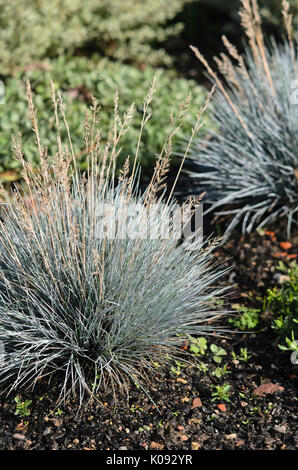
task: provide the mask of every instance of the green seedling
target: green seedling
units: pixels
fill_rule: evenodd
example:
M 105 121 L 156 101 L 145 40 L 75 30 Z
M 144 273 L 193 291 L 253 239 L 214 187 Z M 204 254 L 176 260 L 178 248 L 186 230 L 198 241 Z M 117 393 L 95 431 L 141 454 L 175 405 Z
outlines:
M 212 402 L 217 401 L 221 401 L 223 400 L 227 402 L 230 402 L 230 397 L 229 399 L 230 393 L 229 395 L 230 385 L 226 384 L 225 384 L 221 386 L 219 385 L 213 386 L 211 387 L 216 389 L 216 391 L 212 393 L 212 397 L 211 400 Z
M 238 360 L 245 362 L 247 362 L 252 356 L 248 354 L 247 348 L 241 348 L 240 351 L 240 355 L 238 356 Z
M 198 365 L 197 363 L 197 368 L 198 368 L 200 372 L 206 373 L 208 370 L 208 365 L 207 365 L 203 363 L 199 363 Z
M 256 414 L 260 411 L 260 407 L 256 406 L 255 406 L 251 408 L 250 413 L 251 414 Z
M 181 369 L 185 368 L 186 366 L 187 365 L 183 363 L 175 360 L 175 363 L 177 367 L 172 366 L 171 368 L 171 372 L 175 373 L 176 375 L 180 375 L 181 373 Z
M 297 351 L 298 349 L 298 342 L 296 339 L 295 341 L 294 333 L 292 330 L 291 338 L 285 337 L 286 346 L 282 345 L 278 345 L 279 349 L 283 350 L 284 351 Z M 298 321 L 294 319 L 294 323 L 298 323 Z
M 157 362 L 153 362 L 153 366 L 157 369 L 161 367 L 161 365 Z
M 130 411 L 133 413 L 140 411 L 142 412 L 143 410 L 143 408 L 142 408 L 137 405 L 133 405 L 130 407 Z
M 218 363 L 219 365 L 222 361 L 222 356 L 226 355 L 227 354 L 226 352 L 223 348 L 219 347 L 218 348 L 215 344 L 211 344 L 210 349 L 211 350 L 214 362 Z
M 208 347 L 206 338 L 202 337 L 195 338 L 191 336 L 189 337 L 190 343 L 190 352 L 194 354 L 195 356 L 199 356 L 204 355 Z
M 30 415 L 30 410 L 29 408 L 32 402 L 32 400 L 26 400 L 23 402 L 22 403 L 19 397 L 15 397 L 16 406 L 16 410 L 14 413 L 15 415 L 19 415 L 21 417 L 26 417 Z
M 138 431 L 140 432 L 149 431 L 151 430 L 150 426 L 146 425 L 143 425 L 145 426 L 139 428 Z
M 207 420 L 205 421 L 209 422 L 214 420 L 218 418 L 218 416 L 214 413 L 213 413 L 205 419 Z
M 240 361 L 247 362 L 252 356 L 248 354 L 247 348 L 242 348 L 240 349 L 240 353 L 238 356 L 233 350 L 232 355 L 233 359 L 236 360 Z
M 212 375 L 218 378 L 220 378 L 225 375 L 232 373 L 228 370 L 227 369 L 228 365 L 226 363 L 222 368 L 218 367 L 212 372 Z
M 270 414 L 274 408 L 276 406 L 271 402 L 269 402 L 268 407 L 263 411 L 265 415 L 266 414 Z

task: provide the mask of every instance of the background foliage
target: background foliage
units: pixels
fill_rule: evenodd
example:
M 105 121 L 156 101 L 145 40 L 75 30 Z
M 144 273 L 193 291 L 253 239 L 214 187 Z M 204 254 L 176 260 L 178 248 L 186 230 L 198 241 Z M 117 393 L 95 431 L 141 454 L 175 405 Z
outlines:
M 178 34 L 182 28 L 182 24 L 177 22 L 172 25 L 167 24 L 184 6 L 190 0 L 152 0 L 148 1 L 130 0 L 89 0 L 85 2 L 78 0 L 53 0 L 49 2 L 45 0 L 14 0 L 8 1 L 0 0 L 0 26 L 1 30 L 0 47 L 0 60 L 3 74 L 9 72 L 17 66 L 23 66 L 31 62 L 38 61 L 46 57 L 55 57 L 66 52 L 73 53 L 76 49 L 89 47 L 104 56 L 141 63 L 151 64 L 170 63 L 170 59 L 162 48 L 155 47 L 166 40 L 169 36 Z
M 56 60 L 44 62 L 43 67 L 20 73 L 6 81 L 6 104 L 0 107 L 0 171 L 19 169 L 19 163 L 11 158 L 11 134 L 21 131 L 23 136 L 25 158 L 32 163 L 38 162 L 35 143 L 27 110 L 27 101 L 25 87 L 26 80 L 30 79 L 36 102 L 43 144 L 48 146 L 50 155 L 56 152 L 56 133 L 54 119 L 50 115 L 52 103 L 51 97 L 50 80 L 54 80 L 55 88 L 62 90 L 66 104 L 67 114 L 75 151 L 82 168 L 86 165 L 82 135 L 84 123 L 84 111 L 86 104 L 91 104 L 91 93 L 102 107 L 101 126 L 104 133 L 109 129 L 110 119 L 113 112 L 116 88 L 119 88 L 119 98 L 120 112 L 125 111 L 133 101 L 137 111 L 131 127 L 122 140 L 122 156 L 119 160 L 119 164 L 123 163 L 127 155 L 133 156 L 135 152 L 135 143 L 142 117 L 143 99 L 156 72 L 158 76 L 158 84 L 153 105 L 153 114 L 146 127 L 140 149 L 140 159 L 145 172 L 151 170 L 155 162 L 155 155 L 159 153 L 170 128 L 170 114 L 183 99 L 191 92 L 192 100 L 186 120 L 177 138 L 185 133 L 190 133 L 196 113 L 204 101 L 206 94 L 205 90 L 194 82 L 180 78 L 173 72 L 147 67 L 143 70 L 115 62 L 103 61 L 89 61 L 85 58 L 74 58 L 68 62 L 62 57 Z

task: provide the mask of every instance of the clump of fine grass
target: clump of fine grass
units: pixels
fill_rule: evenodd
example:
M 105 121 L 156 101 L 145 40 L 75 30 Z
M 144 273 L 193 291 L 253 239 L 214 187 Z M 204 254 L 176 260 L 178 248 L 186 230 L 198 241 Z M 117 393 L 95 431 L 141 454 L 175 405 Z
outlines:
M 237 224 L 242 223 L 242 232 L 249 232 L 255 228 L 264 226 L 280 217 L 285 217 L 288 222 L 288 236 L 293 226 L 297 221 L 298 199 L 298 150 L 297 46 L 292 28 L 292 18 L 287 0 L 283 0 L 282 12 L 285 22 L 287 37 L 281 46 L 272 41 L 270 47 L 265 46 L 258 6 L 256 0 L 242 0 L 240 15 L 248 41 L 244 55 L 240 55 L 235 47 L 223 36 L 223 41 L 228 53 L 215 58 L 221 78 L 211 67 L 199 51 L 193 47 L 193 51 L 206 68 L 212 81 L 218 85 L 218 91 L 214 97 L 213 116 L 218 126 L 218 134 L 213 133 L 210 141 L 203 144 L 200 140 L 195 139 L 188 162 L 190 177 L 192 181 L 189 191 L 193 194 L 203 190 L 207 192 L 205 202 L 209 203 L 209 212 L 231 216 L 231 222 L 226 231 L 231 232 Z
M 154 94 L 155 84 L 154 79 L 145 102 L 140 132 L 131 164 L 128 156 L 117 183 L 115 176 L 116 160 L 120 151 L 121 138 L 125 133 L 133 116 L 133 105 L 122 118 L 118 112 L 118 97 L 116 93 L 114 117 L 109 135 L 104 139 L 99 128 L 99 109 L 95 101 L 85 120 L 85 141 L 88 158 L 88 172 L 82 175 L 77 169 L 61 95 L 57 97 L 52 84 L 53 107 L 57 128 L 57 154 L 50 158 L 40 140 L 36 114 L 29 82 L 27 86 L 30 116 L 33 124 L 40 161 L 39 172 L 32 169 L 23 156 L 20 138 L 14 138 L 14 150 L 16 157 L 22 164 L 27 197 L 23 198 L 19 191 L 12 193 L 2 190 L 4 201 L 0 237 L 0 339 L 6 352 L 0 367 L 0 383 L 10 390 L 34 386 L 37 381 L 45 381 L 56 377 L 60 387 L 60 399 L 66 399 L 71 392 L 77 395 L 81 404 L 86 393 L 93 396 L 110 386 L 116 391 L 126 389 L 130 380 L 142 385 L 146 370 L 151 369 L 153 360 L 157 355 L 159 363 L 166 361 L 166 351 L 174 354 L 188 335 L 208 333 L 216 327 L 209 323 L 217 314 L 210 306 L 210 300 L 221 296 L 224 289 L 217 284 L 224 271 L 212 264 L 212 246 L 200 247 L 198 242 L 194 241 L 191 251 L 180 243 L 175 228 L 166 236 L 166 221 L 174 206 L 171 192 L 166 200 L 164 193 L 173 139 L 187 110 L 189 96 L 180 106 L 176 116 L 171 118 L 171 129 L 161 153 L 158 157 L 152 179 L 146 191 L 141 196 L 138 191 L 136 164 L 143 130 L 149 118 L 148 108 Z M 63 123 L 66 127 L 69 137 L 67 145 L 60 140 L 60 129 Z M 189 144 L 200 127 L 202 109 L 197 118 Z M 155 235 L 147 236 L 148 222 Z

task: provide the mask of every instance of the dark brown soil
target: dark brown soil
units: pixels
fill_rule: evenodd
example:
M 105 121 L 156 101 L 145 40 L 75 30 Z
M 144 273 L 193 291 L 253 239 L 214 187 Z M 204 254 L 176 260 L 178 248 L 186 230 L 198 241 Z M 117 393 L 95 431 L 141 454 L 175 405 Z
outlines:
M 298 448 L 297 403 L 297 366 L 291 365 L 288 353 L 282 353 L 277 347 L 275 338 L 267 319 L 263 318 L 258 330 L 252 334 L 227 333 L 224 337 L 217 335 L 208 336 L 208 346 L 213 343 L 223 348 L 226 352 L 220 365 L 215 363 L 210 351 L 197 359 L 192 354 L 191 364 L 186 368 L 179 369 L 173 362 L 174 369 L 157 368 L 158 373 L 152 380 L 149 391 L 151 399 L 139 389 L 131 387 L 129 402 L 119 396 L 116 405 L 112 393 L 100 398 L 101 403 L 95 401 L 79 411 L 77 400 L 71 400 L 64 406 L 55 409 L 55 387 L 53 383 L 48 390 L 37 389 L 19 395 L 21 401 L 32 400 L 29 417 L 15 416 L 16 406 L 13 396 L 7 397 L 2 394 L 0 403 L 0 449 L 53 450 L 184 450 L 284 450 L 293 450 Z M 238 232 L 222 247 L 217 249 L 216 256 L 233 267 L 225 281 L 232 285 L 237 284 L 227 302 L 228 307 L 235 302 L 252 305 L 249 295 L 254 297 L 263 296 L 266 290 L 279 282 L 279 275 L 276 269 L 279 260 L 293 259 L 297 252 L 297 232 L 293 234 L 292 247 L 286 251 L 281 248 L 280 242 L 286 241 L 284 226 L 280 225 L 261 234 L 257 232 L 245 237 Z M 212 401 L 215 385 L 229 384 L 228 401 L 221 399 Z M 276 392 L 267 385 L 270 394 L 258 395 L 255 391 L 262 384 L 275 384 Z M 219 378 L 212 374 L 216 368 L 225 366 L 227 373 Z M 249 357 L 247 361 L 238 358 L 242 348 L 246 348 Z M 198 367 L 201 362 L 207 367 L 205 373 Z M 226 327 L 232 327 L 226 320 Z

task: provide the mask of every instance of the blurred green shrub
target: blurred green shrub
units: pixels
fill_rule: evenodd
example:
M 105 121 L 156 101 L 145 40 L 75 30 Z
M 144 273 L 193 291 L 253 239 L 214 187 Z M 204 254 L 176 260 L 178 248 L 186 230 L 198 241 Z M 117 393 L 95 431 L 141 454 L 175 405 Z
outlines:
M 102 55 L 135 62 L 150 64 L 170 63 L 170 59 L 163 49 L 152 50 L 152 46 L 164 42 L 169 36 L 178 34 L 184 26 L 180 23 L 168 24 L 183 8 L 190 0 L 144 0 L 89 0 L 85 2 L 78 0 L 22 0 L 0 0 L 0 26 L 1 30 L 0 49 L 1 74 L 9 73 L 17 66 L 23 66 L 46 57 L 55 57 L 66 52 L 72 52 L 78 48 L 91 47 Z
M 34 164 L 38 161 L 36 147 L 31 129 L 31 123 L 28 116 L 25 83 L 29 78 L 34 92 L 42 143 L 48 146 L 50 156 L 56 152 L 56 132 L 52 109 L 50 81 L 52 78 L 56 89 L 60 89 L 67 104 L 67 115 L 75 151 L 81 168 L 85 168 L 86 162 L 82 137 L 85 106 L 91 104 L 91 93 L 101 106 L 101 127 L 104 133 L 109 129 L 111 112 L 113 113 L 116 88 L 120 89 L 119 100 L 119 110 L 124 113 L 133 101 L 135 103 L 136 111 L 131 127 L 123 139 L 119 164 L 123 163 L 127 155 L 133 156 L 135 152 L 135 143 L 142 117 L 143 102 L 156 71 L 150 67 L 140 70 L 130 66 L 104 60 L 97 62 L 78 57 L 67 62 L 63 56 L 56 60 L 44 62 L 42 67 L 34 68 L 8 79 L 5 84 L 6 92 L 6 100 L 5 105 L 0 106 L 0 172 L 19 168 L 19 163 L 12 158 L 11 145 L 11 135 L 21 131 L 23 138 L 25 158 Z M 188 115 L 185 119 L 184 126 L 177 135 L 177 141 L 190 133 L 196 115 L 206 96 L 205 90 L 194 82 L 180 78 L 173 72 L 159 69 L 157 86 L 152 105 L 154 112 L 144 132 L 139 155 L 144 172 L 152 170 L 156 156 L 160 152 L 170 127 L 170 113 L 176 109 L 178 104 L 191 92 L 192 98 Z M 62 138 L 66 136 L 66 131 L 62 129 Z M 211 127 L 207 114 L 205 118 Z

